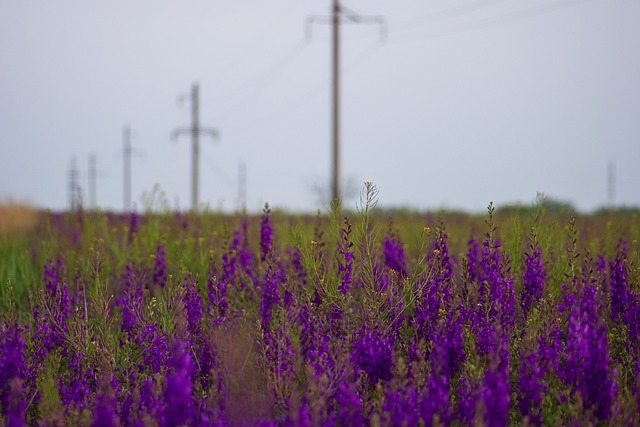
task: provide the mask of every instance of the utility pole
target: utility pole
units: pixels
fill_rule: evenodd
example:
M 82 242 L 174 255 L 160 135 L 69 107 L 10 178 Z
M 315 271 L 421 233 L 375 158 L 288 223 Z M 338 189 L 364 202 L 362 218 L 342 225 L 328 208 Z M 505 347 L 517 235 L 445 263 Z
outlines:
M 132 181 L 131 158 L 135 153 L 139 154 L 138 150 L 134 150 L 132 147 L 131 142 L 132 133 L 130 125 L 126 124 L 123 128 L 123 208 L 125 213 L 130 213 L 132 210 Z
M 386 36 L 386 22 L 383 16 L 365 16 L 359 15 L 347 10 L 340 5 L 339 0 L 332 0 L 332 11 L 330 17 L 316 15 L 312 15 L 307 18 L 307 39 L 310 38 L 311 33 L 310 29 L 313 23 L 331 24 L 332 28 L 332 50 L 331 57 L 332 103 L 331 121 L 332 127 L 331 136 L 332 140 L 331 147 L 331 159 L 332 163 L 331 174 L 331 184 L 330 182 L 332 200 L 337 200 L 341 199 L 340 181 L 339 177 L 340 173 L 340 95 L 341 91 L 340 70 L 341 49 L 340 36 L 340 24 L 375 24 L 380 26 L 380 36 L 383 41 Z
M 238 165 L 238 208 L 240 212 L 246 212 L 246 202 L 247 194 L 246 190 L 247 180 L 247 173 L 246 164 L 243 160 Z
M 218 131 L 212 128 L 201 128 L 199 122 L 199 87 L 197 83 L 193 83 L 191 94 L 192 118 L 192 123 L 191 127 L 175 129 L 171 137 L 174 139 L 178 138 L 181 134 L 192 134 L 192 209 L 195 213 L 198 209 L 198 188 L 199 166 L 199 138 L 200 134 L 207 134 L 211 136 L 216 140 L 219 136 Z M 179 100 L 181 100 L 185 97 L 180 97 Z

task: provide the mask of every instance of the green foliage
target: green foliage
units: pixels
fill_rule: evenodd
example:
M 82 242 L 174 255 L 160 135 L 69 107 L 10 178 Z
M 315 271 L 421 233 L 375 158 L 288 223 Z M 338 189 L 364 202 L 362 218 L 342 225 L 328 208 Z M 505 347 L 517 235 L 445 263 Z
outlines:
M 228 319 L 217 330 L 210 324 L 215 315 L 200 323 L 217 347 L 216 368 L 225 374 L 194 385 L 194 393 L 212 400 L 221 399 L 216 388 L 228 387 L 232 398 L 260 406 L 260 414 L 278 416 L 286 412 L 286 404 L 301 404 L 301 396 L 324 399 L 336 392 L 340 377 L 322 376 L 315 384 L 312 369 L 302 358 L 306 341 L 298 319 L 304 306 L 314 327 L 314 316 L 332 318 L 332 327 L 344 336 L 331 338 L 326 346 L 332 350 L 344 345 L 343 354 L 330 362 L 351 369 L 353 362 L 348 353 L 361 330 L 379 328 L 384 334 L 395 327 L 393 368 L 396 382 L 409 386 L 408 371 L 416 378 L 427 378 L 433 368 L 428 355 L 434 352 L 433 343 L 424 339 L 415 354 L 410 354 L 407 343 L 416 338 L 416 325 L 411 323 L 442 268 L 443 254 L 434 249 L 445 233 L 454 276 L 444 284 L 452 295 L 451 307 L 437 309 L 437 324 L 448 316 L 462 316 L 458 307 L 473 307 L 479 302 L 478 282 L 472 277 L 465 254 L 470 236 L 481 242 L 484 230 L 491 251 L 501 251 L 503 268 L 513 276 L 517 296 L 523 292 L 524 257 L 539 245 L 546 274 L 543 295 L 526 318 L 516 325 L 509 338 L 511 404 L 510 419 L 515 425 L 520 421 L 517 406 L 519 356 L 526 350 L 537 348 L 537 339 L 558 324 L 565 332 L 569 319 L 558 315 L 558 304 L 563 298 L 563 284 L 579 290 L 582 282 L 604 283 L 610 271 L 593 272 L 597 254 L 611 261 L 621 239 L 628 245 L 626 270 L 630 291 L 640 294 L 640 226 L 636 215 L 570 215 L 572 206 L 540 197 L 530 208 L 489 209 L 489 217 L 458 214 L 378 211 L 378 191 L 374 185 L 366 182 L 356 213 L 345 210 L 338 202 L 329 211 L 310 216 L 272 212 L 275 255 L 266 261 L 251 258 L 249 271 L 238 271 L 226 290 L 229 302 Z M 215 287 L 222 274 L 223 255 L 238 255 L 229 249 L 232 233 L 244 219 L 247 223 L 247 250 L 259 254 L 260 217 L 210 213 L 188 214 L 171 212 L 161 194 L 151 194 L 135 234 L 130 228 L 130 218 L 92 212 L 42 215 L 38 229 L 0 241 L 0 312 L 4 321 L 33 326 L 32 307 L 45 307 L 42 275 L 44 262 L 64 260 L 65 269 L 61 274 L 75 300 L 65 336 L 67 348 L 83 353 L 94 372 L 119 371 L 120 390 L 135 389 L 144 380 L 153 379 L 156 395 L 162 395 L 162 375 L 171 371 L 167 366 L 153 376 L 146 371 L 139 380 L 130 379 L 123 368 L 141 364 L 145 357 L 136 336 L 121 331 L 124 266 L 133 267 L 143 287 L 141 315 L 148 324 L 156 324 L 161 337 L 190 337 L 186 312 L 184 277 L 193 278 L 205 312 L 211 308 L 208 300 L 209 278 Z M 28 421 L 91 423 L 88 411 L 64 412 L 57 380 L 67 374 L 68 357 L 56 348 L 46 354 L 36 382 L 28 386 L 32 397 L 38 391 L 39 400 L 29 408 Z M 629 354 L 629 329 L 608 319 L 609 296 L 604 292 L 599 314 L 607 320 L 608 350 L 615 370 L 620 402 L 633 401 L 632 389 L 637 385 L 636 360 Z M 542 396 L 541 411 L 543 425 L 588 422 L 593 415 L 584 411 L 584 403 L 552 373 L 546 373 L 548 391 Z M 460 378 L 480 383 L 489 363 L 488 356 L 479 354 L 477 335 L 468 328 L 462 331 L 465 360 L 451 379 L 452 401 L 455 405 Z M 299 253 L 300 272 L 287 266 L 276 290 L 280 305 L 272 309 L 270 323 L 260 324 L 265 273 L 286 264 L 292 252 Z M 382 408 L 386 398 L 383 382 L 368 385 L 365 373 L 354 382 L 370 422 L 385 420 Z M 354 290 L 345 294 L 339 288 L 340 239 L 346 235 L 354 245 Z M 406 252 L 407 274 L 386 268 L 381 224 L 388 224 L 388 234 L 396 237 Z M 278 353 L 277 357 L 285 359 L 291 372 L 279 375 L 267 361 L 272 349 L 260 344 L 269 334 L 290 345 L 291 354 Z M 151 286 L 156 249 L 160 244 L 166 252 L 167 284 L 164 288 Z M 282 301 L 289 290 L 300 306 L 287 312 Z M 35 355 L 34 336 L 26 344 L 28 356 Z M 241 416 L 243 407 L 235 401 L 228 410 Z M 193 342 L 190 351 L 194 355 L 203 342 Z M 487 314 L 497 302 L 485 301 Z M 624 409 L 632 414 L 630 402 Z M 384 273 L 385 289 L 380 285 Z

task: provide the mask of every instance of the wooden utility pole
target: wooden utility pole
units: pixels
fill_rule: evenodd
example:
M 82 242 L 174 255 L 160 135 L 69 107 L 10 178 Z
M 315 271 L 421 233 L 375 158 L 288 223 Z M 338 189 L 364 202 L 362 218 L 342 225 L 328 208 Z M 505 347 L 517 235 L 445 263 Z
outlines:
M 341 199 L 340 178 L 340 133 L 341 129 L 340 112 L 340 96 L 341 92 L 340 69 L 341 50 L 340 35 L 340 24 L 376 24 L 380 26 L 381 30 L 381 38 L 384 39 L 386 32 L 386 23 L 384 17 L 380 16 L 362 16 L 346 10 L 340 5 L 339 0 L 332 0 L 332 12 L 330 17 L 324 16 L 312 15 L 307 18 L 307 39 L 311 34 L 310 29 L 312 23 L 331 24 L 332 28 L 332 47 L 331 58 L 332 102 L 331 122 L 332 126 L 331 137 L 332 141 L 331 146 L 331 180 L 330 184 L 332 201 Z
M 208 128 L 201 128 L 199 122 L 199 87 L 197 83 L 193 83 L 191 94 L 192 118 L 192 125 L 188 128 L 179 128 L 174 130 L 172 138 L 176 139 L 179 135 L 184 133 L 192 135 L 192 209 L 194 212 L 198 210 L 198 196 L 199 186 L 198 182 L 199 176 L 199 138 L 200 134 L 207 134 L 217 139 L 219 135 L 216 129 Z
M 339 162 L 340 158 L 339 154 L 340 138 L 340 6 L 338 0 L 333 0 L 332 15 L 332 111 L 332 170 L 331 189 L 332 201 L 340 200 L 341 196 L 339 178 L 340 165 Z

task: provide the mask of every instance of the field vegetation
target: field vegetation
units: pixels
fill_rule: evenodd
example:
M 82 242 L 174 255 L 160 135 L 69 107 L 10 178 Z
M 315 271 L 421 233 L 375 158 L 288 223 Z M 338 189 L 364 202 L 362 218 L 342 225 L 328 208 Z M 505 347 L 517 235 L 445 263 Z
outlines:
M 485 215 L 377 211 L 377 189 L 368 182 L 354 211 L 337 205 L 315 216 L 271 212 L 267 204 L 261 216 L 162 212 L 121 215 L 96 212 L 34 213 L 27 227 L 3 226 L 0 241 L 0 425 L 186 426 L 445 425 L 640 425 L 640 223 L 630 210 L 576 216 L 568 209 L 551 210 L 541 197 L 534 206 L 496 209 L 490 204 Z

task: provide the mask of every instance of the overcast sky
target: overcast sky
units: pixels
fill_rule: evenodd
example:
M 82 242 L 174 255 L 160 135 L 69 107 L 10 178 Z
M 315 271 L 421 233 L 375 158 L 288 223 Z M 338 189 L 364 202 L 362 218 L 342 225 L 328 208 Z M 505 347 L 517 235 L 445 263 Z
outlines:
M 189 93 L 194 82 L 200 84 L 200 123 L 219 130 L 220 140 L 201 138 L 200 200 L 212 209 L 235 210 L 238 206 L 239 164 L 246 164 L 246 206 L 257 212 L 266 201 L 274 208 L 315 211 L 328 191 L 330 175 L 330 25 L 314 24 L 310 41 L 304 41 L 307 16 L 328 14 L 330 0 L 189 0 L 181 1 L 147 0 L 74 1 L 68 0 L 0 0 L 0 201 L 15 200 L 57 210 L 69 207 L 69 171 L 75 157 L 85 203 L 88 199 L 88 158 L 94 152 L 98 165 L 97 202 L 102 209 L 123 210 L 123 126 L 129 123 L 133 129 L 132 196 L 138 209 L 157 183 L 172 207 L 184 209 L 191 207 L 191 145 L 188 135 L 171 141 L 173 129 L 190 125 L 190 103 L 178 104 L 178 96 Z M 640 205 L 640 0 L 346 0 L 341 4 L 354 14 L 384 16 L 389 27 L 385 44 L 376 25 L 342 25 L 342 187 L 357 195 L 365 180 L 378 185 L 381 206 L 408 206 L 421 209 L 459 208 L 481 212 L 488 203 L 532 202 L 539 191 L 553 198 L 572 201 L 580 210 L 589 211 L 607 204 L 607 165 L 615 165 L 615 204 Z M 345 202 L 355 207 L 355 197 Z

